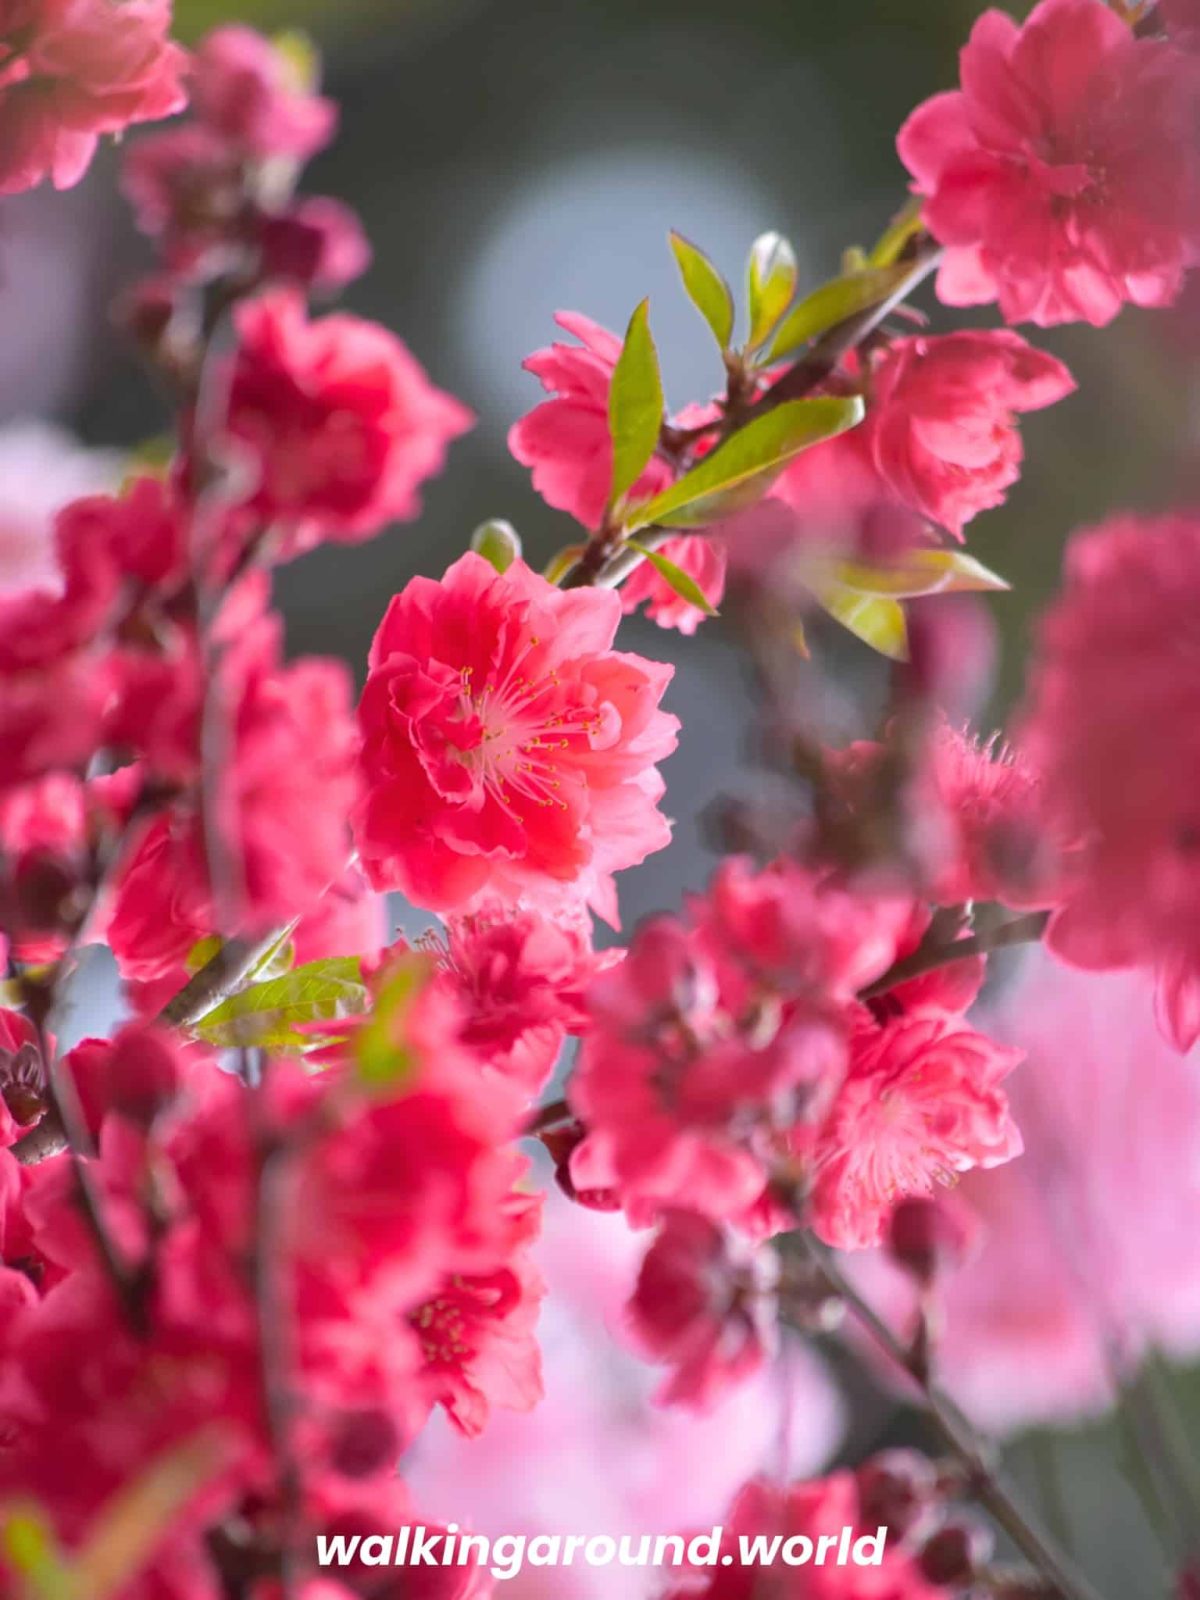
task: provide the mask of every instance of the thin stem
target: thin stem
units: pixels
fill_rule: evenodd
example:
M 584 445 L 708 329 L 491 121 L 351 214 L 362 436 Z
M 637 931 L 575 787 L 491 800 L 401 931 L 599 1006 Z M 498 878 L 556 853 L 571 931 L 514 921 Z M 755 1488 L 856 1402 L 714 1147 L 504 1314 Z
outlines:
M 566 1099 L 557 1099 L 536 1109 L 523 1130 L 525 1135 L 534 1135 L 570 1119 L 571 1111 Z
M 940 941 L 920 946 L 908 956 L 898 961 L 879 978 L 860 991 L 860 999 L 868 1000 L 883 994 L 908 981 L 957 962 L 1022 944 L 1040 941 L 1049 920 L 1049 911 L 1039 911 L 1022 916 L 991 930 L 946 943 Z
M 987 1458 L 987 1450 L 957 1407 L 930 1380 L 915 1369 L 903 1342 L 849 1282 L 831 1255 L 807 1232 L 800 1238 L 810 1257 L 830 1287 L 882 1352 L 910 1378 L 920 1391 L 926 1414 L 947 1450 L 964 1468 L 970 1493 L 1011 1540 L 1014 1545 L 1063 1600 L 1100 1600 L 1099 1594 L 1035 1522 Z

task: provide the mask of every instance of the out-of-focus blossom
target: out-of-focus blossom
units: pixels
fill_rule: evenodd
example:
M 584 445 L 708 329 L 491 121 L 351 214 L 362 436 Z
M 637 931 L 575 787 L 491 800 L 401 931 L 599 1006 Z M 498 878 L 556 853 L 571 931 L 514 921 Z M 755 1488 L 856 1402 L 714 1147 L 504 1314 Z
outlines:
M 464 1440 L 435 1417 L 402 1464 L 414 1496 L 434 1515 L 486 1533 L 591 1533 L 652 1535 L 718 1520 L 739 1486 L 770 1461 L 792 1475 L 820 1470 L 836 1445 L 843 1423 L 840 1401 L 824 1367 L 802 1346 L 789 1347 L 774 1364 L 733 1390 L 707 1415 L 658 1407 L 651 1399 L 658 1375 L 627 1346 L 625 1306 L 634 1287 L 643 1242 L 617 1217 L 599 1215 L 551 1198 L 537 1258 L 549 1287 L 539 1326 L 546 1396 L 528 1416 L 497 1412 L 479 1440 Z M 645 1600 L 662 1589 L 663 1572 L 631 1568 L 590 1568 L 577 1562 L 569 1568 L 525 1568 L 503 1587 L 516 1600 Z M 621 1470 L 597 1470 L 597 1463 L 617 1463 Z
M 655 764 L 674 749 L 677 720 L 658 708 L 672 669 L 611 648 L 622 609 L 611 590 L 560 591 L 518 560 L 501 575 L 477 554 L 467 553 L 438 581 L 416 577 L 393 599 L 372 644 L 369 675 L 360 706 L 366 796 L 356 818 L 355 834 L 365 869 L 377 888 L 401 888 L 415 903 L 441 911 L 467 911 L 485 895 L 521 897 L 543 908 L 585 901 L 612 923 L 618 920 L 613 872 L 640 862 L 669 839 L 669 825 L 657 808 L 664 786 Z
M 0 23 L 0 191 L 9 195 L 32 187 L 48 176 L 60 190 L 76 184 L 90 165 L 101 135 L 120 133 L 133 124 L 161 119 L 183 108 L 185 52 L 167 37 L 171 21 L 171 0 L 9 0 Z
M 298 293 L 279 290 L 241 307 L 237 315 L 238 347 L 230 375 L 227 433 L 246 453 L 256 485 L 244 511 L 262 527 L 276 527 L 282 551 L 294 555 L 326 540 L 354 543 L 371 537 L 389 522 L 412 519 L 420 511 L 419 486 L 442 467 L 449 443 L 468 429 L 473 417 L 458 401 L 433 386 L 413 356 L 395 336 L 378 325 L 341 312 L 310 322 Z
M 54 514 L 75 499 L 114 488 L 121 468 L 116 454 L 82 448 L 71 434 L 49 423 L 29 419 L 0 428 L 0 471 L 5 487 L 0 514 L 0 593 L 40 586 L 57 586 L 61 582 L 52 533 Z
M 774 1287 L 776 1259 L 769 1249 L 751 1246 L 711 1220 L 680 1208 L 665 1212 L 660 1228 L 643 1259 L 629 1307 L 630 1328 L 640 1350 L 649 1359 L 673 1368 L 656 1397 L 657 1402 L 705 1412 L 763 1368 L 775 1348 Z
M 743 1488 L 721 1521 L 723 1532 L 719 1562 L 696 1569 L 683 1584 L 668 1591 L 669 1600 L 754 1600 L 763 1590 L 763 1572 L 767 1569 L 780 1600 L 891 1600 L 936 1600 L 944 1593 L 925 1578 L 912 1555 L 863 1518 L 858 1483 L 853 1473 L 841 1470 L 826 1478 L 780 1487 L 765 1478 L 757 1478 Z M 884 1538 L 878 1565 L 826 1561 L 790 1567 L 779 1561 L 766 1569 L 741 1561 L 740 1539 L 752 1545 L 758 1535 L 769 1543 L 804 1537 L 813 1553 L 822 1534 L 841 1539 L 846 1528 L 854 1529 L 854 1537 Z
M 1160 975 L 1159 1006 L 1163 1024 L 1182 1050 L 1191 1046 L 1200 1029 L 1200 686 L 1190 669 L 1200 591 L 1200 518 L 1178 515 L 1147 519 L 1122 516 L 1074 538 L 1067 552 L 1063 592 L 1043 621 L 1021 743 L 1043 786 L 1047 812 L 1069 842 L 1078 844 L 1066 898 L 1052 918 L 1047 942 L 1066 961 L 1085 968 L 1153 967 Z
M 191 100 L 199 121 L 245 156 L 260 160 L 279 156 L 306 162 L 330 142 L 337 127 L 337 105 L 311 91 L 298 64 L 288 51 L 251 28 L 234 23 L 212 30 L 197 48 L 192 63 Z
M 1194 128 L 1197 83 L 1192 64 L 1165 41 L 1142 37 L 1102 0 L 1041 0 L 1023 25 L 996 9 L 979 19 L 962 54 L 962 89 L 937 95 L 917 109 L 899 132 L 898 150 L 924 200 L 923 220 L 948 251 L 938 277 L 938 294 L 947 305 L 970 305 L 998 300 L 1005 319 L 1047 325 L 1080 320 L 1103 326 L 1128 302 L 1155 307 L 1172 303 L 1195 251 L 1198 172 Z
M 1200 1239 L 1189 1221 L 1200 1198 L 1200 1086 L 1194 1063 L 1183 1060 L 1155 1033 L 1146 981 L 1140 974 L 1080 974 L 1033 955 L 1023 975 L 986 1018 L 987 1029 L 1028 1054 L 1007 1090 L 1026 1145 L 1022 1158 L 994 1171 L 967 1174 L 954 1195 L 979 1221 L 975 1246 L 963 1266 L 940 1277 L 936 1364 L 942 1381 L 976 1423 L 997 1430 L 1074 1420 L 1107 1409 L 1114 1397 L 1114 1372 L 1152 1345 L 1183 1361 L 1200 1352 Z M 875 1257 L 856 1256 L 849 1265 L 901 1332 L 913 1301 L 896 1268 Z

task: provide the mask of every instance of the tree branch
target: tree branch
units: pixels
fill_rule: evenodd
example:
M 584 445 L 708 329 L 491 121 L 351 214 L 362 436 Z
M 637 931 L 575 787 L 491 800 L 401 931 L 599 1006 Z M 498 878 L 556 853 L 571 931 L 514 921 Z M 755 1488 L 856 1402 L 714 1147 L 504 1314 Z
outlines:
M 859 999 L 869 1000 L 883 994 L 908 981 L 957 962 L 1021 944 L 1040 941 L 1049 920 L 1049 911 L 1039 911 L 1011 920 L 990 931 L 945 943 L 923 944 L 909 955 L 898 961 L 880 977 L 860 991 Z
M 921 1393 L 926 1414 L 947 1450 L 965 1469 L 968 1492 L 990 1515 L 1062 1600 L 1100 1600 L 1099 1594 L 1035 1522 L 987 1458 L 987 1450 L 957 1407 L 915 1366 L 901 1340 L 851 1284 L 829 1252 L 807 1231 L 798 1236 L 813 1264 L 833 1292 L 886 1357 L 907 1375 Z

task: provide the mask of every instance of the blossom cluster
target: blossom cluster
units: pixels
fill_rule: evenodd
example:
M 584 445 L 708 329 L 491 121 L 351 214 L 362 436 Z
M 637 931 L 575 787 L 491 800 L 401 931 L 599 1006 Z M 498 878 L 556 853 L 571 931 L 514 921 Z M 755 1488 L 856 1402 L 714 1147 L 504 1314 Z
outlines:
M 325 543 L 355 545 L 410 521 L 472 415 L 386 327 L 312 305 L 368 268 L 366 231 L 347 207 L 299 187 L 338 119 L 303 43 L 226 25 L 188 56 L 168 39 L 168 0 L 14 0 L 0 8 L 0 193 L 80 179 L 101 134 L 191 110 L 124 153 L 123 188 L 158 266 L 122 303 L 123 326 L 177 401 L 171 459 L 60 506 L 25 580 L 0 591 L 0 931 L 8 974 L 0 1009 L 0 1570 L 27 1589 L 138 1600 L 379 1600 L 395 1591 L 370 1566 L 317 1573 L 315 1539 L 372 1534 L 421 1512 L 406 1483 L 434 1412 L 464 1441 L 541 1399 L 542 1171 L 585 1236 L 589 1210 L 638 1233 L 621 1333 L 661 1378 L 659 1403 L 703 1414 L 753 1390 L 794 1341 L 852 1311 L 944 1421 L 929 1383 L 946 1306 L 977 1318 L 999 1261 L 1053 1141 L 1017 1028 L 973 1012 L 994 949 L 1032 937 L 1073 967 L 1151 971 L 1163 1030 L 1184 1051 L 1200 1036 L 1199 518 L 1120 516 L 1073 539 L 1010 745 L 959 726 L 942 703 L 971 666 L 936 631 L 937 595 L 1004 587 L 964 546 L 968 528 L 1020 483 L 1020 418 L 1067 400 L 1076 384 L 1063 362 L 1008 326 L 936 331 L 905 302 L 933 270 L 944 305 L 997 305 L 1005 322 L 1107 324 L 1122 306 L 1172 303 L 1196 254 L 1198 76 L 1190 8 L 1043 0 L 1023 25 L 990 10 L 962 53 L 962 85 L 915 110 L 898 137 L 913 197 L 872 251 L 849 250 L 840 276 L 805 297 L 788 242 L 768 234 L 751 249 L 743 342 L 727 284 L 697 246 L 671 236 L 686 290 L 720 346 L 727 388 L 668 415 L 645 305 L 622 338 L 575 312 L 525 365 L 547 394 L 507 436 L 536 493 L 579 526 L 541 571 L 506 524 L 486 524 L 438 576 L 412 576 L 383 609 L 358 698 L 344 662 L 286 656 L 271 571 Z M 619 878 L 670 843 L 671 666 L 622 647 L 629 613 L 692 636 L 729 594 L 772 696 L 779 657 L 808 656 L 807 616 L 822 611 L 892 662 L 888 716 L 838 749 L 773 700 L 770 736 L 790 785 L 778 816 L 746 812 L 706 890 L 624 934 Z M 954 1422 L 955 1465 L 894 1451 L 819 1480 L 748 1481 L 728 1514 L 728 1537 L 893 1531 L 883 1570 L 779 1574 L 778 1593 L 844 1599 L 1064 1592 L 1059 1566 L 1000 1582 L 971 1492 L 1024 1527 Z M 83 948 L 111 950 L 127 1015 L 111 1036 L 60 1046 L 62 1012 Z M 1171 1276 L 1143 1253 L 1120 1274 L 1131 1360 L 1162 1328 L 1193 1348 L 1190 1285 L 1157 1321 L 1146 1309 Z M 1050 1260 L 1039 1291 L 1072 1331 L 1050 1349 L 1089 1400 L 1104 1388 L 1086 1306 Z M 1159 1144 L 1190 1193 L 1195 1095 L 1166 1071 Z M 756 1579 L 731 1563 L 671 1580 L 665 1593 L 740 1600 Z M 478 1600 L 491 1586 L 470 1563 L 419 1573 L 430 1600 Z M 855 1290 L 873 1246 L 886 1251 L 895 1336 Z M 390 895 L 433 923 L 412 943 L 390 933 Z M 983 1337 L 942 1341 L 964 1391 Z

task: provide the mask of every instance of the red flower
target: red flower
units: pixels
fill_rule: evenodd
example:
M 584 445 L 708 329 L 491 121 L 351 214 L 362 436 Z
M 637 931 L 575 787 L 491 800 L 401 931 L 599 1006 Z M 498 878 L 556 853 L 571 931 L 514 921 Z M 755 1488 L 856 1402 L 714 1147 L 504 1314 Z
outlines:
M 1006 490 L 1018 479 L 1023 452 L 1014 414 L 1049 406 L 1074 390 L 1074 381 L 1063 364 L 1008 330 L 988 330 L 896 339 L 873 370 L 872 402 L 859 444 L 870 451 L 876 470 L 897 500 L 961 539 L 964 524 L 980 512 L 1004 503 Z
M 1148 519 L 1122 517 L 1074 538 L 1067 553 L 1063 593 L 1044 621 L 1022 742 L 1043 783 L 1048 813 L 1067 838 L 1080 842 L 1065 900 L 1052 919 L 1047 940 L 1061 958 L 1082 968 L 1153 967 L 1160 973 L 1160 1004 L 1165 1025 L 1182 1049 L 1200 1034 L 1200 687 L 1191 666 L 1200 600 L 1200 518 L 1179 515 Z
M 867 1516 L 854 1473 L 839 1470 L 826 1478 L 781 1487 L 758 1478 L 743 1487 L 724 1519 L 719 1564 L 700 1567 L 679 1587 L 671 1590 L 665 1600 L 756 1600 L 767 1592 L 763 1572 L 770 1571 L 771 1593 L 781 1600 L 945 1600 L 945 1592 L 926 1581 L 911 1553 Z M 828 1536 L 836 1546 L 849 1528 L 854 1538 L 882 1536 L 877 1565 L 825 1558 L 817 1565 L 814 1560 L 821 1536 Z M 802 1564 L 790 1566 L 778 1558 L 767 1567 L 744 1561 L 740 1540 L 752 1548 L 760 1538 L 768 1549 L 790 1546 L 794 1561 L 807 1555 Z
M 326 146 L 334 136 L 338 113 L 334 103 L 311 92 L 284 51 L 250 27 L 233 24 L 213 29 L 197 48 L 193 62 L 192 103 L 200 123 L 229 143 L 240 155 L 261 160 L 277 156 L 306 161 Z
M 933 1194 L 935 1186 L 975 1167 L 994 1167 L 1019 1155 L 1023 1146 L 1000 1084 L 1024 1055 L 972 1031 L 958 1018 L 934 1015 L 904 1016 L 881 1026 L 863 1014 L 855 1031 L 848 1074 L 815 1141 L 812 1226 L 822 1239 L 840 1248 L 856 1249 L 880 1242 L 893 1206 L 899 1199 Z
M 1141 38 L 1102 0 L 1042 0 L 1022 26 L 1000 11 L 989 11 L 977 22 L 962 56 L 962 89 L 933 97 L 914 112 L 899 133 L 898 150 L 924 200 L 923 220 L 948 251 L 937 282 L 941 299 L 956 306 L 998 300 L 1005 319 L 1049 325 L 1076 320 L 1105 325 L 1128 300 L 1141 305 L 1167 305 L 1175 298 L 1194 250 L 1197 189 L 1195 142 L 1196 79 L 1190 63 L 1165 41 Z
M 775 1257 L 771 1250 L 755 1250 L 715 1223 L 690 1211 L 672 1209 L 666 1212 L 659 1232 L 643 1260 L 628 1312 L 633 1337 L 647 1358 L 668 1364 L 674 1369 L 657 1396 L 659 1403 L 709 1410 L 729 1391 L 761 1369 L 775 1347 L 773 1286 Z
M 505 1209 L 521 1230 L 520 1248 L 489 1271 L 449 1274 L 436 1293 L 408 1316 L 424 1354 L 423 1376 L 432 1401 L 442 1404 L 458 1430 L 470 1438 L 482 1432 L 492 1406 L 519 1411 L 530 1411 L 542 1397 L 541 1356 L 534 1332 L 545 1284 L 528 1256 L 527 1246 L 540 1229 L 541 1197 L 514 1192 Z
M 855 989 L 890 966 L 910 915 L 908 903 L 854 896 L 798 868 L 779 867 L 756 874 L 736 859 L 720 869 L 709 896 L 693 901 L 689 923 L 662 916 L 641 925 L 621 966 L 594 982 L 588 998 L 594 1026 L 583 1042 L 568 1096 L 588 1135 L 571 1156 L 571 1177 L 578 1192 L 615 1189 L 634 1223 L 645 1223 L 666 1207 L 682 1207 L 715 1220 L 734 1220 L 758 1233 L 780 1225 L 771 1187 L 777 1169 L 785 1176 L 827 1107 L 844 1071 L 848 1004 Z
M 164 118 L 185 104 L 181 83 L 186 58 L 182 49 L 167 39 L 171 18 L 170 0 L 8 0 L 0 34 L 0 195 L 28 189 L 48 176 L 60 190 L 76 185 L 90 164 L 101 134 L 118 134 L 132 124 Z
M 418 486 L 441 469 L 449 442 L 468 430 L 473 418 L 458 401 L 432 386 L 412 354 L 387 329 L 344 313 L 308 321 L 301 297 L 292 291 L 276 291 L 241 307 L 237 315 L 239 346 L 230 377 L 228 431 L 246 450 L 259 479 L 245 510 L 263 527 L 279 526 L 283 551 L 292 556 L 326 539 L 353 543 L 370 537 L 391 521 L 412 519 L 420 510 Z
M 373 642 L 360 713 L 367 794 L 357 814 L 355 833 L 365 869 L 378 888 L 401 888 L 415 903 L 437 910 L 467 910 L 486 893 L 545 905 L 586 902 L 613 923 L 617 916 L 613 871 L 638 863 L 668 841 L 669 826 L 656 807 L 664 786 L 654 764 L 674 749 L 677 721 L 658 708 L 672 669 L 611 649 L 621 605 L 611 590 L 560 591 L 518 560 L 501 576 L 481 557 L 468 553 L 438 582 L 418 577 L 394 598 Z

